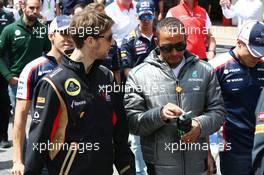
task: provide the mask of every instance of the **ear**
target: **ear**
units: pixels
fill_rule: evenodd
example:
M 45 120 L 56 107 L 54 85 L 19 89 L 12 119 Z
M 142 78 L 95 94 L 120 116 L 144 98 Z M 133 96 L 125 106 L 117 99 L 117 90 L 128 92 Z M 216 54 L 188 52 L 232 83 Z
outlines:
M 55 33 L 48 33 L 48 37 L 50 41 L 53 41 L 55 36 Z
M 85 44 L 90 47 L 94 45 L 95 44 L 95 40 L 94 39 L 92 36 L 88 36 L 84 41 L 84 45 Z

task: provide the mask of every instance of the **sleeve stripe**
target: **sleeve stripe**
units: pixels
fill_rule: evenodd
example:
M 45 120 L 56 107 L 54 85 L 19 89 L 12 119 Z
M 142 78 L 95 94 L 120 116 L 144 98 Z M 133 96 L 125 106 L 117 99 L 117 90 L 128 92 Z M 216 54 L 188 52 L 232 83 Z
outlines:
M 50 133 L 50 138 L 51 142 L 53 139 L 59 124 L 59 121 L 61 120 L 59 120 L 62 113 L 62 109 L 60 106 L 59 109 L 54 121 L 51 134 Z

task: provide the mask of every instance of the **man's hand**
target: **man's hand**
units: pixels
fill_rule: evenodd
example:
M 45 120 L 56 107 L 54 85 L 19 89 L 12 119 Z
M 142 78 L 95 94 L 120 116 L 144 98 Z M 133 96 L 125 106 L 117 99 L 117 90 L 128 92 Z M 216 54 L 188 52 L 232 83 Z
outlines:
M 9 80 L 9 84 L 12 85 L 16 85 L 18 82 L 18 77 L 13 77 Z
M 230 0 L 220 0 L 220 4 L 223 8 L 224 7 L 230 8 L 231 4 Z
M 24 174 L 24 170 L 25 168 L 23 163 L 21 162 L 14 162 L 13 165 L 11 172 L 12 172 L 12 175 L 23 175 Z
M 186 143 L 192 142 L 196 142 L 197 141 L 199 137 L 201 132 L 201 128 L 199 123 L 195 120 L 193 118 L 192 123 L 192 127 L 190 131 L 182 136 L 181 140 Z
M 160 21 L 164 18 L 163 17 L 162 13 L 159 13 L 157 20 Z
M 167 104 L 166 104 L 163 108 L 161 112 L 161 119 L 166 122 L 169 120 L 177 118 L 183 113 L 183 110 L 178 106 L 174 104 L 170 103 L 169 103 Z
M 208 153 L 208 166 L 207 175 L 213 175 L 215 170 L 215 162 L 213 157 L 211 153 L 211 151 L 209 148 Z

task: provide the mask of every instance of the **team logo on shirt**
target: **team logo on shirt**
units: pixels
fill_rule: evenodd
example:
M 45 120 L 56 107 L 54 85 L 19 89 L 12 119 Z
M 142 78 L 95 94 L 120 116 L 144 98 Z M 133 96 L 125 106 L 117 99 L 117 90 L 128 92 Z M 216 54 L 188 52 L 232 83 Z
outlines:
M 260 112 L 258 117 L 257 120 L 259 122 L 264 122 L 264 112 Z
M 78 80 L 77 80 L 73 78 L 70 78 L 66 80 L 64 86 L 65 89 L 68 95 L 73 96 L 75 96 L 79 94 L 81 90 L 81 86 Z
M 41 96 L 37 97 L 37 103 L 45 103 L 45 98 L 43 97 L 39 97 Z
M 195 78 L 199 77 L 198 76 L 198 72 L 197 71 L 193 71 L 192 73 L 192 77 Z

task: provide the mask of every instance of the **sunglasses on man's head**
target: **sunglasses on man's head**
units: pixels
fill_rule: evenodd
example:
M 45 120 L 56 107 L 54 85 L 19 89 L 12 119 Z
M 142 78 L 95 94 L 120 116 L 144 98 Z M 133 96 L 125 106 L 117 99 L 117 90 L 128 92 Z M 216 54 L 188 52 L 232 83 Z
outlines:
M 184 42 L 178 42 L 180 43 L 172 44 L 168 44 L 160 45 L 159 47 L 162 52 L 169 53 L 174 49 L 177 51 L 184 51 L 186 48 L 186 43 Z
M 148 20 L 151 21 L 149 20 L 154 20 L 154 16 L 152 15 L 143 15 L 139 16 L 139 18 L 140 21 Z

